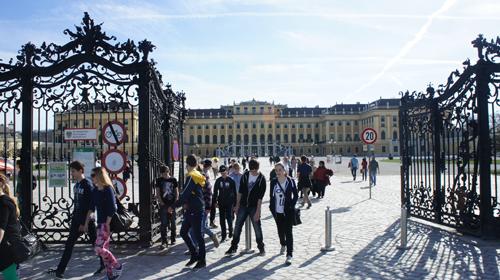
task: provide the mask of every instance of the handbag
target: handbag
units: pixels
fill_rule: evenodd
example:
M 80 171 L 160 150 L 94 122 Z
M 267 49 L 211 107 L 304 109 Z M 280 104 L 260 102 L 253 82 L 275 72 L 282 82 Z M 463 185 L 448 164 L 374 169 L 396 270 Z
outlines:
M 110 230 L 115 233 L 120 232 L 127 231 L 130 227 L 132 223 L 132 219 L 129 213 L 122 203 L 117 198 L 116 203 L 117 207 L 117 211 L 115 213 L 112 217 L 110 225 Z
M 42 246 L 36 235 L 32 233 L 20 222 L 16 225 L 17 229 L 16 228 L 17 233 L 10 236 L 7 242 L 7 245 L 10 249 L 13 259 L 16 264 L 19 264 L 33 257 L 41 251 Z
M 301 217 L 301 209 L 299 208 L 294 208 L 294 212 L 293 223 L 294 226 L 302 224 Z

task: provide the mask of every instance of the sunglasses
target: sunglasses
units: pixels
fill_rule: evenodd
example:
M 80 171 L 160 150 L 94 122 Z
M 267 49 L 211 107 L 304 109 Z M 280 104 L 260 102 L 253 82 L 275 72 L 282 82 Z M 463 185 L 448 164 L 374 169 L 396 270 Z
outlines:
M 93 173 L 91 175 L 92 178 L 96 177 L 96 175 L 97 174 Z

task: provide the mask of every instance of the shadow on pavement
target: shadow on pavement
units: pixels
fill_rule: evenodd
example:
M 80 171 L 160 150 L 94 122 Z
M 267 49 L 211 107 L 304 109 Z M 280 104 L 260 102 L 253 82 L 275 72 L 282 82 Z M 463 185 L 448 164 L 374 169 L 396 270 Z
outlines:
M 470 238 L 460 236 L 455 233 L 436 228 L 414 221 L 408 221 L 408 244 L 412 247 L 405 251 L 397 249 L 400 239 L 400 226 L 398 220 L 386 229 L 384 234 L 379 236 L 354 256 L 345 272 L 353 276 L 361 277 L 362 279 L 371 278 L 400 279 L 421 279 L 425 278 L 440 279 L 446 278 L 471 279 L 500 279 L 498 264 L 499 260 L 496 251 L 500 244 L 496 242 L 484 245 L 479 245 Z M 436 275 L 435 271 L 439 271 L 440 275 Z

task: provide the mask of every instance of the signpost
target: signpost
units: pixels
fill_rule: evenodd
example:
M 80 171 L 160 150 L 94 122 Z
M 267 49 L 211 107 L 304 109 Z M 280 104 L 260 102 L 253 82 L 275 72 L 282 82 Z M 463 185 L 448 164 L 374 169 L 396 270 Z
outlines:
M 67 186 L 68 179 L 67 176 L 67 163 L 65 162 L 50 162 L 49 165 L 49 186 L 51 187 L 58 188 L 62 188 Z
M 373 144 L 376 142 L 377 138 L 377 133 L 375 129 L 371 128 L 365 128 L 363 131 L 361 136 L 362 140 L 366 145 L 364 145 L 363 150 L 366 151 L 366 150 L 374 152 L 373 151 L 374 149 Z M 369 199 L 371 199 L 372 193 L 372 184 L 370 180 L 369 187 Z M 367 146 L 367 149 L 365 150 L 365 146 Z
M 84 173 L 86 177 L 90 178 L 91 171 L 95 166 L 95 148 L 87 147 L 78 147 L 80 148 L 75 148 L 73 151 L 73 159 L 79 161 L 84 164 L 85 168 L 84 167 L 85 172 Z

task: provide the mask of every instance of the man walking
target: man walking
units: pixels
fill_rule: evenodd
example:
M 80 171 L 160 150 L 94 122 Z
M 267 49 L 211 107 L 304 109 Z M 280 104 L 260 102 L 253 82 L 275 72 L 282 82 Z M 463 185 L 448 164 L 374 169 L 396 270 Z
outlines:
M 206 259 L 205 242 L 202 233 L 202 222 L 205 206 L 203 195 L 203 189 L 206 183 L 206 177 L 198 171 L 196 170 L 197 164 L 197 159 L 193 154 L 186 157 L 187 172 L 186 181 L 178 203 L 183 205 L 184 211 L 183 221 L 181 227 L 180 234 L 189 249 L 191 256 L 190 261 L 185 265 L 188 266 L 197 263 L 194 269 L 206 267 Z M 192 229 L 192 235 L 198 247 L 197 251 L 189 235 L 189 230 Z
M 228 176 L 227 170 L 225 166 L 220 166 L 219 171 L 221 175 L 216 181 L 214 185 L 214 200 L 219 208 L 220 221 L 221 231 L 221 242 L 225 241 L 227 235 L 226 228 L 226 220 L 228 225 L 229 233 L 229 238 L 232 238 L 233 234 L 233 220 L 232 216 L 233 208 L 235 207 L 237 194 L 236 191 L 236 185 L 233 179 Z
M 259 170 L 259 162 L 252 158 L 249 162 L 249 167 L 250 171 L 246 171 L 242 176 L 235 209 L 237 216 L 232 243 L 225 255 L 231 255 L 236 253 L 240 239 L 242 228 L 248 216 L 250 216 L 255 234 L 260 256 L 264 256 L 265 254 L 264 244 L 260 218 L 261 218 L 261 210 L 262 200 L 266 190 L 266 180 L 264 175 Z
M 355 153 L 354 155 L 351 159 L 349 163 L 349 167 L 350 167 L 353 178 L 353 182 L 354 181 L 356 180 L 356 176 L 357 170 L 359 167 L 359 163 L 357 158 L 355 157 L 357 156 Z
M 303 193 L 303 200 L 302 205 L 308 204 L 307 209 L 309 209 L 312 205 L 312 204 L 309 198 L 309 192 L 312 186 L 312 183 L 310 177 L 312 173 L 312 168 L 307 162 L 307 157 L 303 155 L 302 157 L 301 155 L 301 163 L 298 167 L 297 169 L 298 183 L 298 187 Z
M 85 225 L 87 212 L 89 211 L 91 199 L 91 193 L 94 188 L 89 179 L 85 178 L 84 171 L 84 165 L 78 161 L 74 161 L 69 165 L 72 178 L 76 181 L 73 189 L 74 191 L 74 204 L 69 235 L 66 241 L 64 251 L 60 261 L 56 269 L 49 269 L 47 273 L 52 276 L 54 276 L 58 279 L 64 279 L 64 273 L 71 257 L 74 246 L 79 238 L 85 231 Z M 95 243 L 96 237 L 96 226 L 94 220 L 88 224 L 88 233 L 91 244 Z M 102 258 L 100 258 L 100 267 L 93 275 L 97 275 L 104 271 L 104 264 Z
M 376 186 L 376 182 L 377 172 L 378 174 L 380 173 L 379 166 L 378 162 L 376 161 L 375 157 L 372 157 L 372 159 L 369 164 L 369 172 L 370 182 L 370 186 Z
M 157 178 L 156 183 L 156 192 L 157 200 L 160 206 L 159 212 L 161 223 L 160 230 L 162 243 L 160 247 L 163 251 L 168 245 L 167 238 L 167 227 L 169 227 L 171 231 L 171 236 L 170 240 L 172 245 L 176 243 L 176 220 L 175 205 L 179 198 L 178 183 L 176 179 L 170 176 L 170 170 L 168 166 L 162 165 L 160 168 L 160 173 L 161 177 Z

